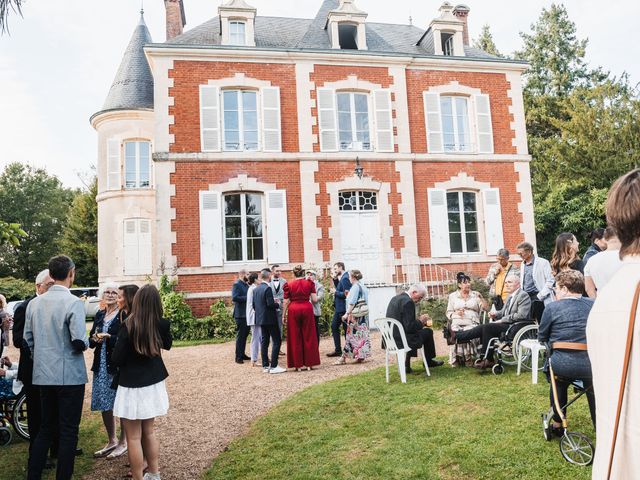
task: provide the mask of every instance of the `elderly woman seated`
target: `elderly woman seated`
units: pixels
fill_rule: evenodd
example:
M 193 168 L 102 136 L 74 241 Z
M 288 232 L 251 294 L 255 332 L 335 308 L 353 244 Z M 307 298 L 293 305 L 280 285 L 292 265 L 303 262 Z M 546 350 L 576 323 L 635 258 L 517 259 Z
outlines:
M 10 361 L 9 357 L 3 357 L 0 361 L 0 398 L 8 397 L 12 397 L 15 393 L 13 390 L 13 382 L 17 376 L 18 364 Z
M 479 325 L 481 311 L 487 309 L 487 304 L 479 292 L 471 290 L 471 279 L 463 272 L 458 272 L 457 277 L 458 290 L 449 295 L 448 305 L 446 315 L 450 322 L 450 331 L 456 331 L 467 330 Z M 476 353 L 478 340 L 475 339 L 467 343 L 450 345 L 449 364 L 453 367 L 473 365 L 473 357 Z
M 551 346 L 549 361 L 556 379 L 558 402 L 563 408 L 567 403 L 567 391 L 573 380 L 580 380 L 585 388 L 592 420 L 595 426 L 595 399 L 592 386 L 591 366 L 587 350 L 586 335 L 586 328 L 588 316 L 593 305 L 593 300 L 582 296 L 584 289 L 584 277 L 579 271 L 568 270 L 560 273 L 555 277 L 556 281 L 555 293 L 557 301 L 551 303 L 545 308 L 538 331 L 538 340 L 542 343 L 547 343 Z M 551 405 L 554 411 L 552 431 L 562 436 L 561 419 L 553 402 L 553 392 L 550 388 Z

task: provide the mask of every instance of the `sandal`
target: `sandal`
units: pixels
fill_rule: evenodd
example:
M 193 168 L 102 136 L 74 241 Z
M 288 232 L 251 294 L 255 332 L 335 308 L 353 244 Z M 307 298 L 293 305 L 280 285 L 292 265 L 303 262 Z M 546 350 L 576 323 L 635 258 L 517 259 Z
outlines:
M 107 445 L 107 446 L 95 452 L 94 451 L 93 457 L 96 458 L 100 458 L 106 456 L 112 452 L 118 445 L 116 444 L 112 446 Z
M 340 357 L 339 359 L 334 362 L 334 365 L 343 365 L 347 362 L 346 361 L 344 357 Z
M 127 453 L 128 449 L 127 446 L 117 446 L 113 451 L 106 456 L 107 460 L 112 460 L 121 456 Z

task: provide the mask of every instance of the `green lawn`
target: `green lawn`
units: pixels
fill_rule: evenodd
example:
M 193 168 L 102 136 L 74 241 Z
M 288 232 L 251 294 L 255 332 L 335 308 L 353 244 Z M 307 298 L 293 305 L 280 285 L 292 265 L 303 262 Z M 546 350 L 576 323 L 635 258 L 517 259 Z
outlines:
M 391 371 L 391 384 L 385 384 L 383 368 L 354 377 L 340 379 L 306 389 L 280 404 L 253 424 L 247 435 L 235 441 L 213 463 L 205 479 L 272 479 L 303 480 L 326 479 L 447 479 L 456 480 L 479 479 L 590 479 L 591 467 L 575 467 L 564 461 L 560 453 L 558 441 L 546 442 L 542 435 L 540 414 L 548 408 L 548 385 L 543 375 L 538 385 L 532 385 L 530 373 L 516 378 L 514 367 L 508 367 L 505 375 L 480 374 L 472 368 L 456 369 L 443 367 L 432 370 L 432 377 L 427 379 L 420 375 L 409 375 L 407 384 L 400 384 L 397 369 Z M 595 438 L 584 397 L 570 409 L 570 428 Z
M 84 454 L 76 459 L 74 475 L 74 479 L 81 479 L 84 474 L 90 471 L 93 464 L 92 454 L 104 445 L 106 438 L 100 415 L 88 412 L 85 408 L 80 430 L 79 447 L 83 449 Z M 28 443 L 15 434 L 11 444 L 0 448 L 0 480 L 19 480 L 25 478 L 28 453 Z M 55 469 L 51 470 L 46 470 L 42 480 L 55 480 Z

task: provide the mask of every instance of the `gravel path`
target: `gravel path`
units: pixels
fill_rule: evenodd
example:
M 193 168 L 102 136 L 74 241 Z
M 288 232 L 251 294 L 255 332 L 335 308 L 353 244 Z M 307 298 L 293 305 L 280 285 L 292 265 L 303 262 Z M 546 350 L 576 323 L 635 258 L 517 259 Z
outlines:
M 177 348 L 164 353 L 164 359 L 170 374 L 167 383 L 170 401 L 169 415 L 156 420 L 156 431 L 161 443 L 161 471 L 164 480 L 195 480 L 210 466 L 211 462 L 231 441 L 245 433 L 252 422 L 282 400 L 309 386 L 344 376 L 357 374 L 384 365 L 384 355 L 380 347 L 380 337 L 376 332 L 372 336 L 373 355 L 370 360 L 361 364 L 350 363 L 344 366 L 333 366 L 334 359 L 324 355 L 333 350 L 332 340 L 328 338 L 323 339 L 320 347 L 322 364 L 312 371 L 290 372 L 278 375 L 263 374 L 261 368 L 251 367 L 250 362 L 240 365 L 233 363 L 234 343 Z M 92 474 L 84 476 L 86 480 L 122 479 L 128 469 L 126 455 L 116 460 L 97 459 Z M 440 332 L 435 332 L 438 355 L 445 355 L 447 348 Z M 89 411 L 91 380 L 88 385 L 85 403 L 85 413 Z M 92 355 L 86 355 L 88 366 Z M 281 357 L 281 364 L 286 363 L 285 357 Z M 382 374 L 380 381 L 385 382 Z

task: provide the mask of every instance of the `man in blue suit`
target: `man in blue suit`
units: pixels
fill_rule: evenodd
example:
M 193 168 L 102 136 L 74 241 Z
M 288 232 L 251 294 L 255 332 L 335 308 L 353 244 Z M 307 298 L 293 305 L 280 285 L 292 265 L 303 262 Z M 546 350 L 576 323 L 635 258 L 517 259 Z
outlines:
M 342 324 L 346 336 L 346 323 L 341 319 L 346 312 L 346 301 L 351 285 L 349 278 L 349 274 L 345 271 L 345 265 L 341 262 L 336 262 L 333 267 L 333 281 L 335 286 L 334 295 L 334 314 L 331 327 L 335 350 L 327 355 L 329 357 L 337 357 L 342 356 L 340 328 Z
M 241 364 L 250 359 L 245 352 L 247 339 L 250 329 L 247 325 L 246 316 L 246 307 L 248 287 L 248 271 L 244 268 L 239 271 L 237 281 L 233 284 L 232 291 L 232 300 L 234 304 L 234 309 L 233 314 L 237 330 L 235 354 L 235 362 Z
M 278 366 L 278 357 L 281 344 L 281 338 L 280 329 L 278 324 L 277 307 L 269 281 L 271 277 L 271 271 L 268 269 L 263 269 L 260 274 L 261 282 L 259 286 L 253 291 L 253 304 L 255 311 L 255 324 L 261 327 L 262 335 L 261 347 L 263 372 L 272 374 L 285 373 L 286 369 Z M 270 339 L 272 342 L 272 349 L 271 360 L 269 361 L 268 351 Z

